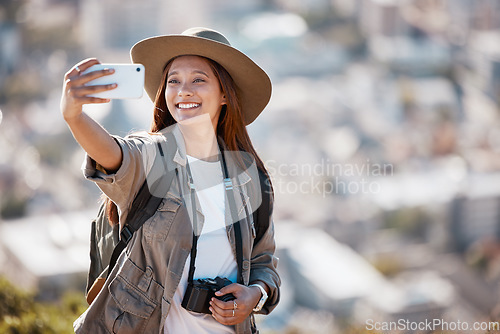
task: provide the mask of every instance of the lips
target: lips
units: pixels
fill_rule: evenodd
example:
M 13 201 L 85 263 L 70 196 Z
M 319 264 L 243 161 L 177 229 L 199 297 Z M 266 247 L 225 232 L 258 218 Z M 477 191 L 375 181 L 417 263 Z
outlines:
M 176 106 L 179 109 L 192 109 L 197 108 L 202 104 L 198 103 L 177 103 Z

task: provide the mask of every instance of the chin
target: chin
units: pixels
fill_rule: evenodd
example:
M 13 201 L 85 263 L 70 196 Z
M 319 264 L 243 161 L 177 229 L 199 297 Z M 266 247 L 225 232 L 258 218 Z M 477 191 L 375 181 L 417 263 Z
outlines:
M 181 115 L 177 120 L 181 123 L 190 124 L 207 122 L 211 123 L 212 121 L 209 114 L 205 113 L 203 114 Z

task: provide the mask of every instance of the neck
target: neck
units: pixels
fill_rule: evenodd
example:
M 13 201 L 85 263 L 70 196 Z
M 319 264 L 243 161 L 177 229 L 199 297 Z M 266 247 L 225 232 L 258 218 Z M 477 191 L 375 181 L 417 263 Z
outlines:
M 217 159 L 218 151 L 217 139 L 214 126 L 213 125 L 209 118 L 203 117 L 195 117 L 196 119 L 190 119 L 187 121 L 181 122 L 179 127 L 184 138 L 187 154 L 195 158 L 203 160 L 210 161 Z

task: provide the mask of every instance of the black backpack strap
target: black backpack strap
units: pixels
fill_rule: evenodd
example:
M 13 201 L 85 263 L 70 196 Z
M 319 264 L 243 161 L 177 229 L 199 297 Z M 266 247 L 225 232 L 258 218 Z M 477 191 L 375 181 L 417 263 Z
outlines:
M 113 251 L 108 269 L 107 278 L 109 276 L 117 261 L 119 256 L 126 247 L 128 243 L 137 229 L 127 224 L 122 229 L 120 233 L 120 239 Z M 150 211 L 154 206 L 158 207 L 161 201 L 161 198 L 153 197 L 149 191 L 148 185 L 146 181 L 145 181 L 135 199 L 129 212 L 135 211 L 136 212 L 141 211 L 146 212 L 143 210 L 138 210 L 134 204 L 136 199 L 139 203 L 147 202 L 151 199 L 149 207 L 150 207 Z M 141 215 L 142 221 L 135 220 L 135 225 L 139 227 L 149 218 L 144 215 Z M 132 216 L 131 218 L 126 220 L 132 220 Z
M 270 216 L 272 212 L 272 189 L 271 185 L 270 180 L 263 171 L 262 172 L 259 168 L 258 173 L 259 173 L 260 187 L 262 196 L 262 200 L 261 204 L 258 209 L 253 212 L 253 220 L 255 225 L 256 233 L 255 243 L 259 242 L 263 236 L 266 232 L 270 224 Z
M 167 186 L 163 189 L 166 195 L 169 188 L 175 175 L 175 171 L 168 168 L 166 164 L 172 161 L 175 153 L 176 143 L 172 133 L 166 134 L 167 140 L 167 151 L 166 158 L 162 148 L 161 143 L 157 142 L 158 150 L 164 165 L 165 176 L 161 178 L 151 186 L 151 192 L 147 180 L 145 180 L 131 205 L 126 221 L 120 233 L 120 240 L 114 249 L 109 264 L 107 276 L 108 278 L 120 255 L 132 238 L 134 233 L 143 225 L 146 220 L 153 216 L 163 199 L 163 197 L 152 196 L 152 193 L 157 194 L 156 190 L 165 185 Z
M 241 226 L 240 228 L 241 221 L 239 221 L 234 224 L 236 253 L 236 257 L 238 272 L 238 281 L 240 284 L 244 284 L 243 275 L 243 256 L 242 245 Z

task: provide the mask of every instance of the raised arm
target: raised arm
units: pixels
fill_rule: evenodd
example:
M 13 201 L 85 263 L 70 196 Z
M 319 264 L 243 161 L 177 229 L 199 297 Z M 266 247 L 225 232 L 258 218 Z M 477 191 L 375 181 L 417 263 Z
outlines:
M 82 111 L 83 104 L 107 103 L 110 99 L 106 99 L 87 96 L 95 93 L 110 90 L 116 88 L 115 84 L 108 85 L 84 86 L 89 82 L 100 77 L 112 74 L 114 70 L 106 70 L 96 71 L 86 74 L 80 74 L 90 67 L 99 63 L 98 59 L 92 58 L 80 62 L 65 74 L 63 89 L 60 106 L 62 114 L 72 133 L 75 139 L 91 158 L 108 171 L 112 172 L 118 170 L 122 162 L 122 153 L 119 146 L 108 132 L 99 124 Z

